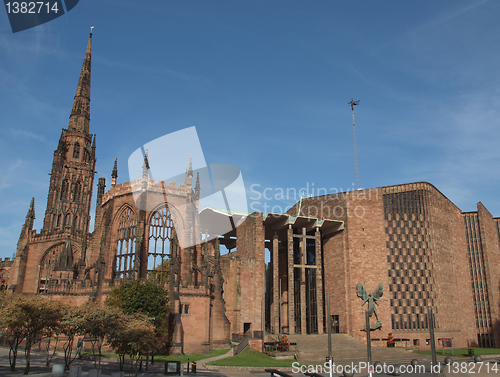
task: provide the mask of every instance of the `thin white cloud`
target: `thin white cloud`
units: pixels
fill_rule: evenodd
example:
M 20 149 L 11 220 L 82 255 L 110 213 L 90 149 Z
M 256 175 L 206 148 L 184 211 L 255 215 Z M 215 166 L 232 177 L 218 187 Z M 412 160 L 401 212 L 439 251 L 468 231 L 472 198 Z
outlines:
M 14 136 L 18 136 L 33 139 L 45 143 L 52 145 L 54 143 L 48 143 L 46 137 L 40 134 L 36 133 L 26 130 L 9 128 L 7 131 L 10 135 Z
M 4 168 L 5 167 L 0 168 L 0 191 L 13 185 L 13 177 L 18 170 L 21 166 L 22 165 L 22 161 L 21 159 L 17 159 L 13 162 L 12 162 Z

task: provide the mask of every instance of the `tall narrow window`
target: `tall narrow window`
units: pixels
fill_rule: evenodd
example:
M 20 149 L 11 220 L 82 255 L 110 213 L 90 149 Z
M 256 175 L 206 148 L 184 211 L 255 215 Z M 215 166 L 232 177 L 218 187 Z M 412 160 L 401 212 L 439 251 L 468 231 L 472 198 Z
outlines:
M 306 286 L 305 287 L 306 293 L 306 306 L 307 328 L 307 333 L 311 334 L 318 333 L 317 298 L 316 275 L 316 269 L 310 268 L 306 268 L 305 271 Z
M 173 223 L 170 211 L 165 208 L 163 208 L 152 215 L 149 227 L 148 260 L 148 278 L 150 278 L 162 281 L 167 278 L 170 260 Z
M 71 213 L 70 215 L 69 213 L 65 215 L 65 219 L 64 226 L 66 227 L 70 227 L 71 225 Z
M 61 194 L 60 196 L 61 200 L 66 200 L 68 199 L 69 185 L 69 181 L 66 179 L 64 179 L 62 183 L 61 190 Z
M 73 157 L 74 159 L 78 159 L 80 154 L 80 145 L 77 141 L 74 145 L 73 150 Z
M 73 228 L 75 229 L 79 229 L 79 220 L 78 216 L 75 216 L 74 220 L 73 221 Z
M 82 183 L 79 181 L 78 181 L 75 186 L 74 193 L 74 200 L 75 202 L 79 202 L 81 201 L 82 191 Z
M 135 259 L 136 237 L 136 232 L 137 220 L 134 211 L 127 207 L 121 214 L 118 221 L 118 236 L 116 256 L 116 277 L 120 278 L 131 277 L 133 276 L 134 263 Z

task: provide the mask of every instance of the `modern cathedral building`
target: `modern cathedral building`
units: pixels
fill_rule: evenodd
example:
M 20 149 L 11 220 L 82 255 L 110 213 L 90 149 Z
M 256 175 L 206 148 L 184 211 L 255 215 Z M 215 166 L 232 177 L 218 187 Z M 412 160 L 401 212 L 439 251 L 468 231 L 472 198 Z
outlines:
M 145 154 L 142 179 L 120 184 L 116 183 L 118 172 L 116 159 L 108 191 L 104 176 L 98 179 L 94 231 L 89 230 L 90 211 L 94 182 L 96 155 L 95 135 L 90 134 L 90 112 L 91 34 L 88 44 L 67 129 L 63 129 L 53 160 L 43 227 L 39 232 L 33 229 L 35 209 L 33 200 L 22 228 L 14 260 L 0 262 L 0 286 L 15 293 L 40 294 L 77 305 L 89 300 L 103 300 L 113 287 L 128 279 L 153 279 L 169 288 L 172 321 L 171 346 L 173 352 L 207 352 L 214 348 L 225 347 L 230 340 L 248 336 L 253 347 L 261 350 L 265 334 L 322 334 L 331 322 L 335 330 L 363 340 L 366 304 L 357 296 L 356 283 L 365 283 L 366 291 L 371 294 L 382 282 L 384 293 L 377 310 L 383 328 L 371 337 L 385 338 L 390 331 L 398 339 L 408 339 L 415 347 L 425 347 L 429 336 L 428 311 L 431 307 L 435 315 L 436 338 L 452 338 L 455 347 L 500 345 L 499 321 L 500 317 L 500 222 L 479 202 L 477 212 L 464 213 L 433 186 L 423 182 L 354 191 L 303 199 L 285 214 L 237 214 L 207 208 L 213 219 L 228 219 L 237 226 L 225 234 L 218 234 L 185 248 L 179 242 L 180 230 L 175 228 L 173 219 L 184 218 L 184 231 L 196 228 L 197 217 L 182 212 L 189 206 L 197 208 L 201 185 L 190 166 L 181 184 L 152 180 L 149 176 L 149 161 Z M 326 295 L 332 300 L 330 314 L 326 308 Z M 221 256 L 220 245 L 224 245 L 230 252 Z M 271 257 L 266 270 L 266 249 Z

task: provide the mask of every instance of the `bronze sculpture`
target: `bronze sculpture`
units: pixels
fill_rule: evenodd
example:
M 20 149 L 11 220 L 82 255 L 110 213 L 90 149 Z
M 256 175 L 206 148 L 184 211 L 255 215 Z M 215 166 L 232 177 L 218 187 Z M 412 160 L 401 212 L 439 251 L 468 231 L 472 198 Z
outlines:
M 384 284 L 380 283 L 374 292 L 370 294 L 367 294 L 365 287 L 359 282 L 356 287 L 357 291 L 357 296 L 363 300 L 363 305 L 368 304 L 368 316 L 371 317 L 374 313 L 377 321 L 374 325 L 370 325 L 370 330 L 382 329 L 382 324 L 380 320 L 376 309 L 376 305 L 378 305 L 377 301 L 381 301 L 380 299 L 383 295 L 383 285 Z M 366 331 L 366 325 L 360 330 L 362 331 Z

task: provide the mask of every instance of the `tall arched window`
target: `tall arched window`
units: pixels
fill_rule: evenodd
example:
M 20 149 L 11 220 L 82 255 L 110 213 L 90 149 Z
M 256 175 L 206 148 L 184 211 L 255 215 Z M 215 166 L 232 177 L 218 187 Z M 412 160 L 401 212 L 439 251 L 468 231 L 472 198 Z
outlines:
M 77 141 L 74 145 L 73 150 L 73 158 L 78 159 L 80 154 L 80 145 Z
M 69 213 L 65 215 L 64 226 L 65 227 L 70 227 L 71 225 L 71 213 L 70 215 Z
M 165 208 L 163 208 L 152 215 L 149 227 L 148 260 L 148 277 L 162 281 L 167 278 L 171 254 L 171 246 L 173 223 L 170 211 Z
M 73 228 L 75 229 L 79 229 L 79 220 L 78 216 L 75 216 L 74 220 L 73 221 Z
M 69 181 L 66 179 L 64 179 L 62 183 L 61 190 L 61 197 L 60 195 L 61 200 L 66 200 L 68 199 L 69 185 Z
M 116 264 L 116 277 L 121 278 L 128 277 L 132 277 L 134 267 L 136 242 L 136 232 L 137 220 L 134 211 L 127 207 L 121 214 L 118 220 L 118 235 L 117 248 L 115 260 Z
M 62 216 L 60 213 L 57 217 L 56 226 L 56 227 L 60 227 L 61 226 Z
M 74 193 L 74 199 L 72 199 L 76 202 L 80 202 L 81 201 L 82 191 L 82 183 L 79 181 L 78 181 L 75 186 Z

